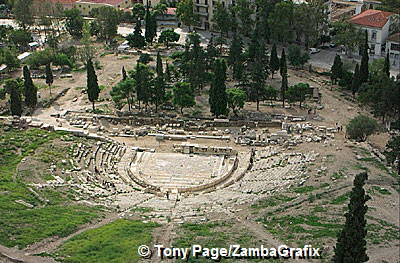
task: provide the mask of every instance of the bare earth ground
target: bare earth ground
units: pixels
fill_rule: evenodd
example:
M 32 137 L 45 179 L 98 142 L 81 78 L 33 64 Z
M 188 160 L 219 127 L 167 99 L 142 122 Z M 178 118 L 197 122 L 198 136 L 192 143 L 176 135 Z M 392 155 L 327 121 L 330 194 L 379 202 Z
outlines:
M 317 204 L 329 206 L 324 202 L 335 198 L 351 190 L 354 175 L 361 171 L 356 156 L 360 154 L 357 148 L 365 148 L 367 144 L 354 144 L 347 141 L 344 132 L 335 134 L 335 139 L 332 144 L 311 143 L 303 144 L 294 147 L 292 151 L 307 153 L 313 150 L 321 155 L 313 165 L 308 167 L 308 172 L 310 176 L 305 185 L 318 187 L 324 183 L 330 183 L 325 199 L 310 202 L 307 194 L 299 194 L 295 200 L 287 202 L 281 205 L 288 207 L 283 211 L 279 212 L 279 216 L 313 213 L 313 207 Z M 329 85 L 325 85 L 327 79 L 313 75 L 305 71 L 297 71 L 289 70 L 289 84 L 304 82 L 308 83 L 312 86 L 320 87 L 323 109 L 317 111 L 320 121 L 310 121 L 316 125 L 332 127 L 337 123 L 344 126 L 353 117 L 360 113 L 369 114 L 342 96 L 337 87 L 333 87 L 332 92 Z M 383 187 L 389 191 L 391 195 L 384 195 L 374 194 L 369 202 L 368 223 L 374 222 L 372 218 L 378 218 L 396 226 L 400 228 L 399 215 L 399 194 L 393 186 L 395 180 L 388 175 L 382 176 L 382 170 L 369 163 L 362 163 L 369 171 L 368 189 L 372 185 Z M 32 116 L 50 124 L 57 124 L 56 119 L 49 116 L 55 113 L 61 113 L 66 110 L 81 111 L 91 107 L 86 95 L 81 92 L 81 87 L 86 86 L 86 72 L 73 72 L 73 79 L 56 79 L 54 93 L 65 87 L 70 87 L 69 91 L 49 108 L 39 109 Z M 280 237 L 270 234 L 261 223 L 256 221 L 263 214 L 270 211 L 274 208 L 263 208 L 259 211 L 255 211 L 249 208 L 249 204 L 236 206 L 241 212 L 221 213 L 213 213 L 208 215 L 208 220 L 232 220 L 235 226 L 246 228 L 261 244 L 276 246 L 287 242 Z M 120 72 L 123 64 L 128 72 L 135 64 L 137 57 L 126 58 L 118 57 L 112 54 L 98 58 L 103 69 L 97 70 L 99 85 L 107 86 L 100 96 L 106 100 L 97 104 L 100 107 L 112 104 L 107 95 L 111 86 L 116 84 L 121 78 Z M 41 243 L 35 244 L 23 251 L 14 251 L 0 246 L 1 250 L 17 257 L 25 257 L 23 253 L 35 254 L 43 251 L 48 252 L 53 251 L 65 241 L 87 229 L 98 227 L 115 219 L 118 215 L 111 215 L 104 220 L 82 227 L 79 231 L 65 238 L 52 240 L 47 243 Z M 390 243 L 375 245 L 368 242 L 368 254 L 371 262 L 399 262 L 400 243 L 398 239 Z M 154 244 L 173 245 L 173 240 L 179 236 L 180 226 L 171 222 L 166 224 L 154 232 Z M 128 145 L 150 148 L 155 148 L 160 152 L 171 152 L 172 142 L 160 144 L 152 138 L 146 137 L 135 140 L 130 138 L 116 137 L 115 139 Z M 307 115 L 306 110 L 295 106 L 290 109 L 283 109 L 279 102 L 275 107 L 261 106 L 261 112 L 300 115 Z M 382 151 L 389 137 L 385 132 L 368 138 L 369 142 L 375 147 Z M 337 209 L 333 211 L 328 211 L 327 214 L 343 222 L 342 210 Z M 345 176 L 339 179 L 332 179 L 332 175 L 339 171 L 344 171 Z M 327 239 L 323 245 L 331 248 L 335 244 L 335 239 Z M 25 262 L 53 262 L 33 257 Z M 251 103 L 245 106 L 245 111 L 255 111 L 255 104 Z M 212 145 L 228 146 L 234 143 L 218 141 Z M 275 87 L 279 82 L 281 77 L 277 76 L 271 82 Z M 47 89 L 40 90 L 42 97 L 48 97 Z M 205 140 L 197 140 L 196 143 L 210 143 Z M 153 257 L 152 262 L 162 262 Z M 247 148 L 235 145 L 238 149 Z M 68 126 L 67 122 L 63 122 L 63 126 Z M 140 219 L 140 217 L 134 216 L 132 218 Z M 324 167 L 323 173 L 319 171 Z

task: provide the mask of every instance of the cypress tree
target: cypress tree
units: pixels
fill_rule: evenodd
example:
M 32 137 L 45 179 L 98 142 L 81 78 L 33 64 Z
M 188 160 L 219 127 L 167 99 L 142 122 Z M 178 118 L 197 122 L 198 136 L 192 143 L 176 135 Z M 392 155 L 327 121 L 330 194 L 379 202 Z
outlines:
M 353 97 L 355 97 L 355 95 L 358 91 L 360 87 L 361 83 L 360 76 L 360 72 L 358 63 L 357 63 L 355 68 L 355 72 L 354 72 L 351 86 L 352 92 Z
M 354 180 L 354 185 L 350 197 L 350 202 L 348 206 L 348 211 L 345 215 L 346 219 L 344 227 L 338 236 L 338 240 L 334 252 L 333 263 L 356 263 L 365 262 L 369 259 L 366 252 L 366 242 L 365 238 L 367 233 L 365 215 L 368 209 L 366 203 L 370 198 L 365 192 L 364 188 L 365 182 L 368 178 L 367 172 L 357 174 Z
M 125 69 L 123 65 L 122 70 L 122 79 L 124 82 L 127 78 L 127 74 Z
M 227 98 L 225 80 L 226 82 L 226 65 L 224 59 L 216 59 L 214 66 L 214 73 L 213 78 L 210 89 L 209 97 L 210 111 L 218 118 L 219 116 L 227 113 Z
M 343 64 L 339 55 L 336 55 L 334 59 L 334 62 L 331 68 L 331 78 L 332 84 L 336 84 L 337 80 L 342 77 L 341 76 L 343 71 L 342 66 L 343 68 Z
M 160 54 L 160 52 L 157 53 L 156 69 L 157 77 L 156 75 L 154 87 L 153 101 L 156 107 L 155 111 L 157 112 L 158 110 L 158 106 L 164 101 L 165 97 L 165 82 L 164 78 L 162 60 Z
M 365 39 L 364 44 L 362 50 L 362 57 L 360 67 L 360 79 L 361 83 L 365 83 L 368 82 L 369 74 L 368 64 L 369 62 L 368 47 L 369 49 L 368 42 L 368 34 L 366 29 L 365 34 Z
M 162 60 L 159 50 L 157 54 L 156 65 L 156 72 L 158 77 L 163 77 L 163 67 Z
M 165 81 L 168 82 L 172 81 L 171 80 L 171 76 L 170 67 L 168 63 L 166 63 L 165 77 Z
M 287 71 L 287 67 L 285 51 L 283 48 L 280 61 L 280 74 L 282 78 L 281 89 L 281 96 L 283 104 L 283 107 L 285 107 L 285 95 L 288 88 L 288 80 Z
M 270 63 L 269 63 L 272 75 L 272 80 L 274 75 L 275 71 L 279 70 L 280 66 L 280 62 L 278 57 L 277 55 L 277 51 L 276 44 L 273 44 L 273 46 L 271 52 Z
M 229 49 L 228 64 L 232 67 L 232 71 L 233 79 L 238 80 L 242 79 L 244 66 L 243 65 L 243 43 L 240 37 L 235 33 L 234 37 L 233 38 Z
M 148 43 L 152 43 L 154 38 L 156 35 L 157 27 L 155 14 L 152 14 L 149 10 L 149 6 L 146 7 L 145 20 L 145 38 Z
M 385 59 L 384 66 L 384 71 L 386 75 L 390 78 L 390 63 L 389 52 L 388 52 Z
M 36 106 L 37 102 L 37 88 L 34 86 L 29 69 L 27 66 L 24 66 L 23 68 L 24 84 L 24 88 L 25 104 L 29 107 L 33 109 Z
M 92 104 L 93 111 L 95 111 L 95 101 L 98 99 L 100 91 L 97 78 L 93 64 L 91 60 L 88 60 L 87 67 L 87 92 L 89 100 Z
M 21 99 L 18 82 L 16 80 L 12 79 L 11 80 L 7 80 L 5 85 L 8 87 L 10 94 L 10 103 L 9 101 L 10 106 L 10 110 L 12 115 L 15 116 L 21 116 L 22 114 L 22 106 Z
M 46 83 L 49 87 L 50 93 L 50 97 L 52 93 L 51 92 L 51 87 L 53 83 L 54 79 L 53 80 L 53 75 L 50 63 L 46 64 Z

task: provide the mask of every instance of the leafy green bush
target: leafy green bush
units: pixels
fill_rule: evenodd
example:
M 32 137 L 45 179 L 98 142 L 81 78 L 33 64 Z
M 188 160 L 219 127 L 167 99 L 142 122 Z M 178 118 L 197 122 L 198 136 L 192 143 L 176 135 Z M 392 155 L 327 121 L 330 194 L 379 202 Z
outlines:
M 365 141 L 368 136 L 372 134 L 377 130 L 378 126 L 377 122 L 373 119 L 366 116 L 360 115 L 351 120 L 347 126 L 347 134 L 348 138 L 353 139 L 359 141 Z
M 146 53 L 142 53 L 139 58 L 138 61 L 140 63 L 147 64 L 151 61 L 153 61 L 153 59 L 150 55 Z

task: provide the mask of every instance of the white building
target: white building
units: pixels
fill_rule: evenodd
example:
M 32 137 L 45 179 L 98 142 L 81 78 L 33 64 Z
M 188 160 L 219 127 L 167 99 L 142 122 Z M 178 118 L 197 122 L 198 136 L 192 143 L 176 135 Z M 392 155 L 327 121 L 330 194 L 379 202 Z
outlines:
M 364 31 L 367 30 L 368 34 L 368 42 L 371 54 L 379 56 L 385 51 L 386 38 L 387 39 L 389 35 L 389 29 L 391 22 L 390 18 L 394 13 L 377 10 L 370 9 L 352 17 L 349 21 Z
M 396 33 L 389 36 L 386 41 L 386 52 L 390 54 L 389 55 L 391 61 L 393 65 L 400 65 L 400 33 Z

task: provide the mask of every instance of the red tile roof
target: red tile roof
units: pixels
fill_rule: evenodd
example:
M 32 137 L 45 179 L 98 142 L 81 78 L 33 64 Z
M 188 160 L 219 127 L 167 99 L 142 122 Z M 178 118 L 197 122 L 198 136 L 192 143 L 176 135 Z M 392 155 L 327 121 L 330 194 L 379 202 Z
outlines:
M 169 15 L 176 15 L 176 8 L 167 8 L 166 14 Z
M 350 19 L 350 22 L 358 25 L 371 27 L 382 28 L 387 22 L 390 16 L 394 14 L 394 13 L 377 10 L 373 10 L 371 9 L 363 12 L 355 16 Z
M 115 6 L 119 4 L 125 0 L 81 0 L 78 2 L 87 2 L 101 4 L 107 4 Z
M 35 0 L 38 2 L 44 2 L 46 1 L 54 3 L 59 3 L 67 5 L 71 5 L 73 4 L 78 0 Z

